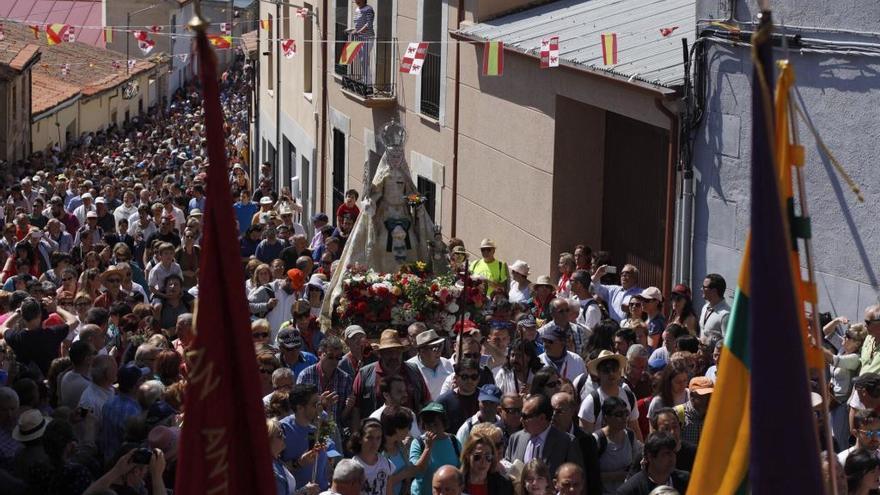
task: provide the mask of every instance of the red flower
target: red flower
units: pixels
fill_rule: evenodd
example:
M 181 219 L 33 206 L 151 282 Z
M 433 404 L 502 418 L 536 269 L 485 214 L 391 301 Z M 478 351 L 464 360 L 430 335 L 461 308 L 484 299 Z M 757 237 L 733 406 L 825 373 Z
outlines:
M 355 303 L 353 308 L 355 314 L 362 315 L 367 311 L 367 306 L 366 302 L 362 301 L 357 301 L 359 302 Z

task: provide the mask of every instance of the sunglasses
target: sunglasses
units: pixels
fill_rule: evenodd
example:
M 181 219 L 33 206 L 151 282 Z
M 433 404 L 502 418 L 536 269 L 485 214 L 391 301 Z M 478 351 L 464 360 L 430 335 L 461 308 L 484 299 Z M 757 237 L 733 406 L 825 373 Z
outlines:
M 874 430 L 860 430 L 858 431 L 868 439 L 876 438 L 880 439 L 880 431 Z
M 268 338 L 270 334 L 269 332 L 255 332 L 251 334 L 253 338 Z
M 487 462 L 493 462 L 495 457 L 491 454 L 472 454 L 471 459 L 478 462 L 485 460 Z
M 475 381 L 479 379 L 479 375 L 477 374 L 462 374 L 458 375 L 460 379 L 464 380 Z

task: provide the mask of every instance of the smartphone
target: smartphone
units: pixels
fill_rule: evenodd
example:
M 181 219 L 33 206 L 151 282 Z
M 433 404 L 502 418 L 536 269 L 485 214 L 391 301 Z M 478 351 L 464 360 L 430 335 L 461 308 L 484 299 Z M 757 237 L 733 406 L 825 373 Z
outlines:
M 617 273 L 617 268 L 616 266 L 612 266 L 608 265 L 610 266 L 606 266 L 605 273 L 608 274 L 613 274 Z
M 137 448 L 130 459 L 134 463 L 144 465 L 149 465 L 150 461 L 152 457 L 153 453 L 150 449 L 146 448 Z

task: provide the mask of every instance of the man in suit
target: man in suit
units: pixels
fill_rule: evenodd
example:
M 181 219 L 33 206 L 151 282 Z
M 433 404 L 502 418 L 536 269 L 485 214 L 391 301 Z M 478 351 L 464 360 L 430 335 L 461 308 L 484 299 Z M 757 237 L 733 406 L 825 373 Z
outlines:
M 583 461 L 583 468 L 586 479 L 587 494 L 598 494 L 602 493 L 601 477 L 599 468 L 598 447 L 597 442 L 593 435 L 587 433 L 574 423 L 574 419 L 576 406 L 572 395 L 566 392 L 558 392 L 551 397 L 551 403 L 553 410 L 552 424 L 558 430 L 572 435 L 575 443 L 580 450 Z
M 526 400 L 523 407 L 522 415 L 523 429 L 511 436 L 506 452 L 505 458 L 510 462 L 517 460 L 526 463 L 536 458 L 542 459 L 548 466 L 550 472 L 555 473 L 558 467 L 567 462 L 582 464 L 581 450 L 570 434 L 563 432 L 552 426 L 553 409 L 550 398 L 544 395 L 536 395 Z

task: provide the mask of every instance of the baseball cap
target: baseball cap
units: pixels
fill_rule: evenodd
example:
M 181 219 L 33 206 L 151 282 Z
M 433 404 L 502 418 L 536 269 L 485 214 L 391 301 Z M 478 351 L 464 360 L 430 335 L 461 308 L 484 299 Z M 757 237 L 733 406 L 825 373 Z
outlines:
M 128 391 L 132 389 L 143 377 L 148 376 L 152 371 L 146 367 L 138 367 L 133 363 L 129 363 L 118 370 L 118 381 L 120 390 Z
M 640 293 L 639 297 L 645 300 L 654 300 L 662 302 L 663 298 L 661 291 L 656 287 L 651 286 L 645 289 Z
M 98 216 L 96 212 L 94 211 L 90 211 L 86 213 L 86 218 L 97 218 Z
M 553 325 L 553 326 L 544 331 L 541 338 L 545 341 L 551 341 L 566 340 L 568 337 L 568 332 L 563 328 L 557 325 Z
M 288 326 L 279 331 L 277 338 L 278 344 L 285 349 L 294 349 L 301 348 L 303 344 L 301 333 L 296 328 Z
M 531 328 L 536 327 L 537 323 L 536 319 L 533 315 L 530 314 L 523 316 L 518 319 L 517 324 L 519 326 Z
M 500 388 L 493 384 L 486 384 L 479 388 L 479 394 L 478 399 L 480 402 L 485 401 L 497 403 L 501 403 L 502 392 Z
M 296 290 L 300 290 L 305 284 L 305 277 L 304 273 L 300 270 L 296 268 L 293 268 L 287 271 L 287 275 L 290 280 L 292 285 Z
M 366 335 L 365 330 L 361 326 L 357 325 L 350 325 L 344 331 L 343 335 L 346 340 L 351 339 L 359 335 Z
M 419 417 L 425 414 L 430 413 L 435 413 L 445 415 L 446 411 L 443 405 L 437 402 L 430 402 L 423 407 L 419 413 Z
M 699 376 L 691 379 L 689 383 L 688 388 L 691 393 L 695 393 L 699 395 L 704 395 L 712 393 L 714 389 L 714 385 L 712 381 L 708 378 L 704 376 Z
M 100 196 L 95 199 L 95 203 L 98 204 L 106 204 L 106 199 L 102 196 Z
M 312 222 L 322 221 L 325 222 L 329 221 L 328 216 L 324 213 L 316 213 L 316 214 L 312 216 Z

